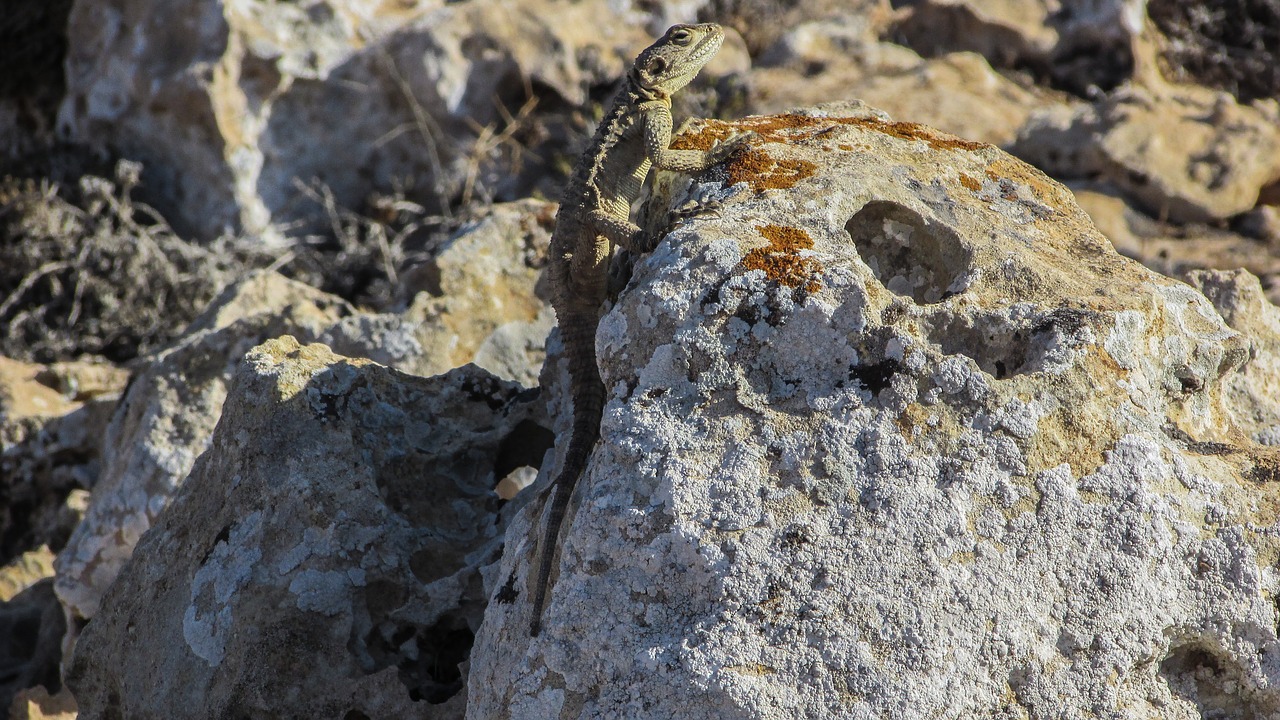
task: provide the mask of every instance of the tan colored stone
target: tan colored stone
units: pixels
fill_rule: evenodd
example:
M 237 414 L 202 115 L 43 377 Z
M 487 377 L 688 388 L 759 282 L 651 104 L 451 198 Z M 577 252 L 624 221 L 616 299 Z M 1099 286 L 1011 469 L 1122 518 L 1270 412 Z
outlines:
M 74 698 L 68 690 L 64 689 L 52 697 L 42 685 L 37 687 L 19 692 L 15 698 L 9 710 L 9 720 L 75 720 L 78 716 L 78 708 Z
M 814 24 L 794 28 L 776 50 L 762 58 L 763 67 L 753 71 L 753 112 L 769 113 L 840 99 L 860 99 L 895 116 L 929 124 L 970 139 L 999 144 L 1011 143 L 1033 110 L 1058 99 L 1042 91 L 1025 88 L 996 73 L 982 56 L 964 51 L 926 60 L 905 47 L 875 40 L 866 26 L 835 23 Z
M 46 545 L 35 550 L 26 552 L 0 569 L 0 602 L 9 602 L 19 593 L 42 579 L 52 577 L 54 555 Z
M 425 266 L 418 268 L 404 286 L 403 294 L 413 299 L 401 317 L 416 325 L 415 337 L 424 350 L 420 359 L 401 368 L 427 377 L 473 362 L 500 376 L 514 379 L 529 387 L 537 384 L 537 373 L 544 357 L 543 342 L 555 319 L 538 283 L 545 261 L 556 206 L 545 202 L 529 200 L 490 207 L 481 217 L 463 227 Z

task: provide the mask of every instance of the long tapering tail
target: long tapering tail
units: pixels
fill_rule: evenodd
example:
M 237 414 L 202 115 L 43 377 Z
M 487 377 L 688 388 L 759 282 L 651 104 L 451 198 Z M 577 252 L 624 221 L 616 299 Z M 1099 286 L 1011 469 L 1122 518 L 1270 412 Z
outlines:
M 540 558 L 530 634 L 536 637 L 541 631 L 541 618 L 549 589 L 552 571 L 558 563 L 560 544 L 559 536 L 571 497 L 599 436 L 604 398 L 604 388 L 596 366 L 594 347 L 596 322 L 570 322 L 568 318 L 562 318 L 561 329 L 566 354 L 569 360 L 573 421 L 565 462 L 551 486 L 551 504 L 541 542 Z

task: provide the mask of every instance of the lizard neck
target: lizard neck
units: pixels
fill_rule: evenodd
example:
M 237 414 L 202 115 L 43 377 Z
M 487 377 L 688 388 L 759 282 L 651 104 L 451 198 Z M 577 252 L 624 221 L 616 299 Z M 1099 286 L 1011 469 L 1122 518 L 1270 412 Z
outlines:
M 637 75 L 637 70 L 633 67 L 628 74 L 626 86 L 624 91 L 634 104 L 656 101 L 662 101 L 670 104 L 671 93 L 661 87 L 645 87 L 640 81 Z

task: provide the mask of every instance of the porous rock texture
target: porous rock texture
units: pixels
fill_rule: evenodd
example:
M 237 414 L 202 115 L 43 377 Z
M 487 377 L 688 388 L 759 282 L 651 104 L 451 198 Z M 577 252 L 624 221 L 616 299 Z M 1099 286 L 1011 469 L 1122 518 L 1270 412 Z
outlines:
M 398 313 L 364 314 L 338 298 L 271 272 L 255 273 L 227 289 L 173 346 L 144 360 L 111 420 L 88 514 L 58 558 L 58 593 L 73 618 L 88 619 L 96 613 L 99 600 L 140 537 L 153 523 L 207 446 L 226 396 L 226 387 L 246 351 L 267 339 L 290 333 L 305 342 L 322 341 L 350 356 L 370 358 L 413 374 L 434 375 L 473 361 L 502 377 L 533 386 L 552 314 L 537 285 L 548 242 L 549 203 L 534 200 L 495 205 L 462 226 L 431 260 L 402 282 L 407 307 Z
M 81 637 L 67 679 L 80 705 L 80 719 L 278 717 L 317 718 L 462 718 L 465 704 L 466 657 L 487 601 L 478 568 L 497 562 L 508 515 L 491 489 L 522 460 L 507 450 L 544 414 L 538 394 L 469 366 L 430 379 L 408 376 L 367 361 L 338 357 L 321 344 L 303 346 L 287 335 L 254 348 L 239 367 L 210 445 L 154 528 L 146 534 Z
M 634 271 L 630 285 L 602 320 L 596 345 L 609 398 L 598 444 L 567 518 L 561 559 L 539 638 L 528 637 L 529 595 L 542 521 L 539 502 L 514 520 L 471 660 L 468 718 L 885 718 L 1276 717 L 1280 712 L 1280 644 L 1277 640 L 1278 455 L 1252 440 L 1280 427 L 1275 402 L 1258 394 L 1245 433 L 1231 404 L 1231 382 L 1275 348 L 1231 329 L 1202 293 L 1116 254 L 1061 185 L 1005 153 L 852 105 L 791 115 L 699 124 L 676 145 L 703 148 L 733 132 L 755 131 L 750 149 L 692 182 L 663 174 L 654 197 L 658 208 L 680 205 L 689 195 L 721 203 L 676 227 Z M 549 373 L 564 388 L 561 358 Z M 1266 302 L 1248 292 L 1236 304 Z

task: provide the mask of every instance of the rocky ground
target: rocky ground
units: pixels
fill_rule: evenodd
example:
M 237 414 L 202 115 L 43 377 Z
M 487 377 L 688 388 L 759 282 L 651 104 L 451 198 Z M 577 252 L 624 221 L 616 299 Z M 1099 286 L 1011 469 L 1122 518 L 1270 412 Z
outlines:
M 0 20 L 0 539 L 0 717 L 695 717 L 1279 718 L 1280 309 L 1280 1 L 1052 3 L 710 0 L 691 3 L 330 0 L 234 3 L 73 0 L 26 4 Z M 543 507 L 525 487 L 554 470 L 554 439 L 567 422 L 563 369 L 542 274 L 558 191 L 631 57 L 671 22 L 718 21 L 730 30 L 721 54 L 676 101 L 676 117 L 701 117 L 678 142 L 694 148 L 753 130 L 751 150 L 696 179 L 660 175 L 644 212 L 653 227 L 692 196 L 717 200 L 717 210 L 684 222 L 632 272 L 597 337 L 610 398 L 599 445 L 574 504 L 543 637 L 527 638 L 527 588 Z

